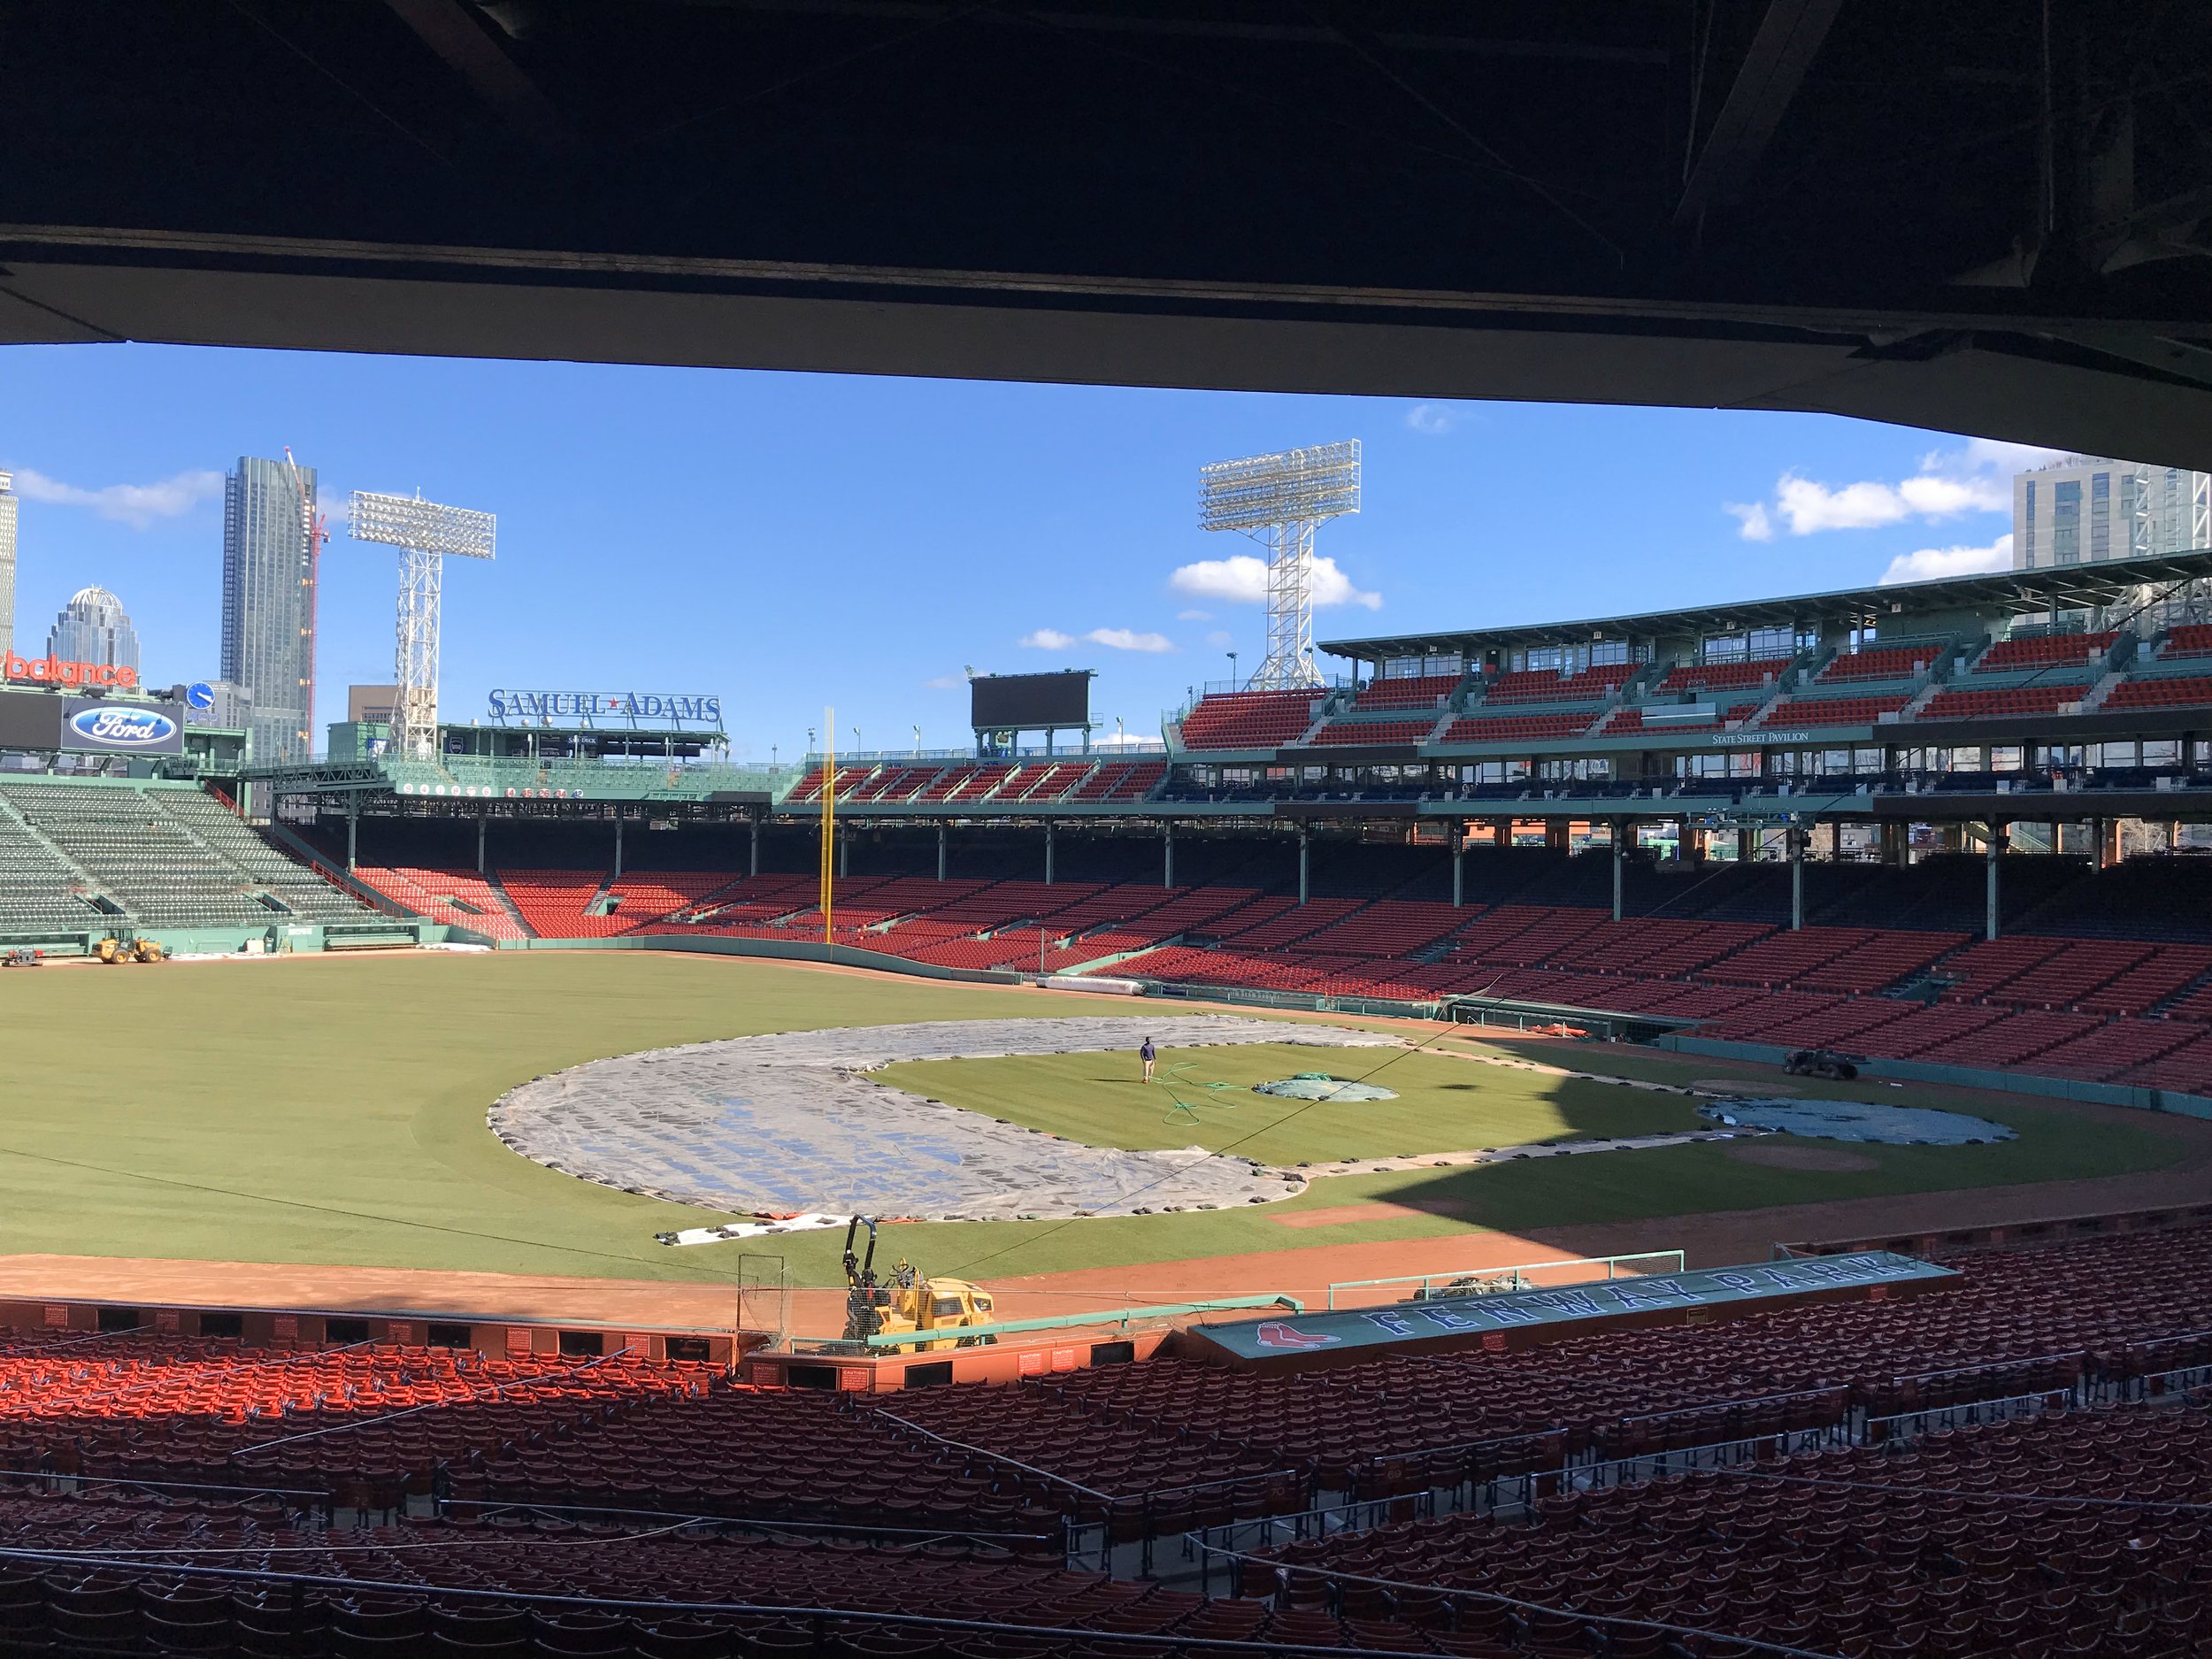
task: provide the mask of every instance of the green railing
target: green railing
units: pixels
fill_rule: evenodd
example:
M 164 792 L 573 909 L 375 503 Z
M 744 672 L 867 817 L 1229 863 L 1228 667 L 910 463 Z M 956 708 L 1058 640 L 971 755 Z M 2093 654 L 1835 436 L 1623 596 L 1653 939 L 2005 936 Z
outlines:
M 962 1341 L 1045 1330 L 1086 1328 L 1109 1325 L 1125 1330 L 1133 1320 L 1173 1317 L 1196 1313 L 1279 1308 L 1296 1315 L 1304 1312 L 1303 1302 L 1286 1294 L 1262 1294 L 1126 1308 L 1094 1312 L 998 1322 L 995 1324 L 872 1335 L 864 1340 L 870 1348 L 894 1348 L 948 1340 Z
M 1475 1268 L 1437 1273 L 1334 1282 L 1328 1286 L 1326 1308 L 1337 1310 L 1339 1292 L 1411 1286 L 1417 1286 L 1415 1299 L 1430 1300 L 1440 1284 L 1448 1293 L 1478 1294 L 1573 1285 L 1616 1279 L 1627 1264 L 1651 1263 L 1662 1265 L 1632 1268 L 1634 1275 L 1680 1272 L 1686 1263 L 1683 1251 L 1677 1249 L 1591 1258 L 1576 1258 L 1513 1265 Z M 1563 1271 L 1577 1275 L 1566 1278 L 1551 1277 Z M 1381 1300 L 1393 1302 L 1409 1298 L 1392 1296 Z M 1603 1272 L 1580 1271 L 1601 1268 Z M 1469 1287 L 1455 1293 L 1454 1286 Z

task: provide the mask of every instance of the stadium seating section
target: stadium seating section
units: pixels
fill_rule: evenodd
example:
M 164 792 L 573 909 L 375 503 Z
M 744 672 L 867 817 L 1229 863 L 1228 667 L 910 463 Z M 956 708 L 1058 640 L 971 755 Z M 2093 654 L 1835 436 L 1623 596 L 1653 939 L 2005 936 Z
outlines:
M 1317 694 L 1307 690 L 1229 692 L 1206 695 L 1185 717 L 1180 726 L 1180 741 L 1184 749 L 1228 750 L 1275 747 L 1295 740 L 1310 726 Z
M 1661 680 L 1657 689 L 1662 692 L 1730 689 L 1757 687 L 1778 677 L 1791 664 L 1792 657 L 1679 665 L 1671 670 Z
M 1538 742 L 1583 735 L 1594 722 L 1595 716 L 1586 712 L 1502 716 L 1477 716 L 1454 720 L 1445 733 L 1444 741 L 1463 743 Z
M 2111 649 L 2118 638 L 2117 633 L 2104 632 L 2032 636 L 2000 641 L 1990 646 L 1973 664 L 1973 672 L 1992 673 L 2055 665 L 2082 665 L 2093 663 Z
M 1463 676 L 1455 674 L 1375 679 L 1357 693 L 1354 706 L 1360 710 L 1405 708 L 1435 709 L 1455 690 Z
M 2212 624 L 2195 624 L 2176 626 L 2169 631 L 2159 651 L 2160 660 L 2212 656 Z
M 1869 649 L 1839 654 L 1816 675 L 1816 683 L 1826 684 L 1842 681 L 1889 680 L 1916 677 L 1943 655 L 1946 647 L 1939 642 L 1920 645 Z
M 1368 743 L 1399 745 L 1417 743 L 1425 739 L 1434 726 L 1434 720 L 1406 720 L 1363 721 L 1337 720 L 1324 726 L 1312 741 L 1317 745 L 1339 746 Z
M 1939 692 L 1920 709 L 1916 718 L 1925 721 L 2060 713 L 2080 703 L 2090 687 L 2080 684 L 2061 685 L 2037 683 L 2003 689 L 1948 689 Z
M 357 920 L 373 915 L 365 905 L 264 840 L 216 797 L 191 787 L 21 779 L 0 784 L 0 933 L 93 929 L 119 926 L 265 928 L 273 925 Z
M 2212 705 L 2212 676 L 2177 676 L 2173 677 L 2130 679 L 2116 685 L 2100 706 L 2101 711 Z
M 1763 727 L 1871 726 L 1885 715 L 1899 713 L 1909 700 L 1903 693 L 1886 695 L 1820 698 L 1785 696 L 1765 713 L 1760 724 Z
M 0 1332 L 0 1636 L 11 1651 L 303 1654 L 772 1655 L 1210 1659 L 1219 1643 L 1524 1659 L 1750 1659 L 1746 1640 L 1846 1659 L 2179 1656 L 2200 1651 L 2212 1551 L 2196 1516 L 2212 1499 L 2212 1229 L 2190 1225 L 1976 1251 L 1945 1258 L 1958 1278 L 1920 1297 L 1793 1305 L 1730 1320 L 1601 1330 L 1502 1352 L 1477 1348 L 1258 1375 L 1173 1358 L 885 1395 L 750 1386 L 702 1363 L 366 1344 L 260 1348 L 148 1332 Z M 1182 1534 L 1317 1509 L 1334 1524 L 1276 1527 L 1221 1597 L 1068 1567 L 1071 1554 L 1149 1539 L 1155 1568 L 1179 1561 Z
M 1568 676 L 1545 670 L 1507 672 L 1489 682 L 1483 695 L 1485 705 L 1517 702 L 1591 702 L 1608 697 L 1642 669 L 1640 664 L 1601 664 Z

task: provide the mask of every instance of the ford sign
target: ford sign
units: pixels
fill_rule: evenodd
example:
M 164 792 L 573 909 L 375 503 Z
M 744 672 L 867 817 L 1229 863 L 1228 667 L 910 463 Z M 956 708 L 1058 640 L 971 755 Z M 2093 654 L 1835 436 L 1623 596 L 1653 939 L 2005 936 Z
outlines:
M 68 749 L 145 754 L 180 754 L 182 750 L 182 708 L 175 703 L 151 704 L 104 700 L 75 700 L 65 706 L 62 718 L 62 747 Z
M 68 724 L 73 733 L 80 739 L 100 746 L 143 749 L 157 748 L 173 735 L 177 726 L 168 717 L 151 710 L 110 708 L 84 709 L 71 716 Z

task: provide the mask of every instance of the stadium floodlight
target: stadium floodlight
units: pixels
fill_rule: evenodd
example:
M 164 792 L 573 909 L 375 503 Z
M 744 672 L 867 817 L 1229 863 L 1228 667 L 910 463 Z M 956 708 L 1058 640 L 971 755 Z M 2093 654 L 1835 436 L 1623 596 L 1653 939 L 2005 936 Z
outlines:
M 403 496 L 357 491 L 350 497 L 349 530 L 354 539 L 400 548 L 401 567 L 396 619 L 396 695 L 390 741 L 391 752 L 408 759 L 434 759 L 436 741 L 442 564 L 448 555 L 490 560 L 495 557 L 495 515 Z
M 1200 528 L 1208 531 L 1237 531 L 1266 547 L 1266 652 L 1263 664 L 1246 684 L 1252 688 L 1278 689 L 1318 686 L 1322 680 L 1311 659 L 1311 572 L 1315 534 L 1320 521 L 1360 511 L 1361 444 L 1356 440 L 1212 464 L 1201 469 Z

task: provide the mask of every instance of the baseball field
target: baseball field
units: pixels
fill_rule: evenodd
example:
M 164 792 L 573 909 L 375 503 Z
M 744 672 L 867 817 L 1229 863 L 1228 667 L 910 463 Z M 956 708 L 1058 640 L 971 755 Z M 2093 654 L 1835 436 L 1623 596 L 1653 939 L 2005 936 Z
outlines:
M 1196 1148 L 1302 1171 L 1304 1190 L 1277 1202 L 1210 1210 L 1029 1221 L 918 1223 L 887 1228 L 887 1247 L 940 1272 L 999 1281 L 1094 1283 L 1102 1294 L 1317 1281 L 1346 1263 L 1413 1272 L 1480 1259 L 1681 1247 L 1710 1259 L 1744 1240 L 1935 1223 L 2001 1203 L 2007 1214 L 2066 1214 L 2175 1200 L 2200 1188 L 2212 1138 L 2190 1121 L 1983 1092 L 1785 1080 L 1769 1068 L 1559 1040 L 1478 1041 L 1451 1029 L 1331 1018 L 1333 1024 L 1392 1031 L 1411 1046 L 1325 1051 L 1274 1045 L 1163 1051 L 1156 1082 L 1141 1083 L 1133 1054 L 1090 1052 L 906 1062 L 872 1074 L 914 1094 L 1097 1147 Z M 731 1218 L 582 1180 L 517 1155 L 487 1128 L 487 1107 L 513 1086 L 596 1058 L 757 1033 L 933 1021 L 1130 1013 L 1046 991 L 961 986 L 780 964 L 641 953 L 507 952 L 31 970 L 0 978 L 12 1063 L 0 1135 L 0 1255 L 147 1263 L 219 1262 L 727 1286 L 740 1245 L 669 1248 L 656 1234 Z M 1848 1147 L 1789 1136 L 1455 1164 L 1444 1154 L 1682 1133 L 1701 1127 L 1690 1098 L 1629 1083 L 1706 1084 L 1965 1110 L 2017 1132 L 1994 1145 Z M 818 1231 L 741 1246 L 780 1254 L 795 1286 L 835 1286 L 841 1233 Z M 1318 1069 L 1388 1089 L 1386 1102 L 1305 1101 L 1254 1094 L 1253 1083 Z

